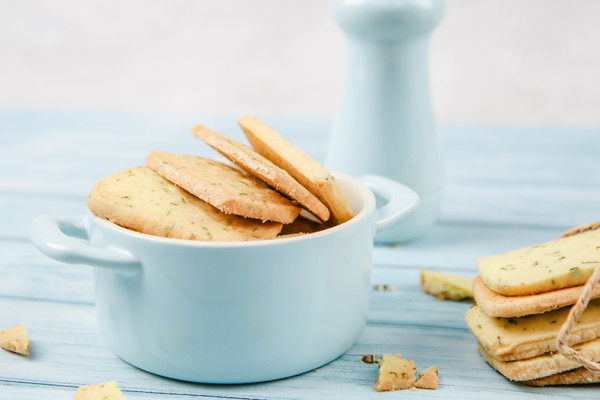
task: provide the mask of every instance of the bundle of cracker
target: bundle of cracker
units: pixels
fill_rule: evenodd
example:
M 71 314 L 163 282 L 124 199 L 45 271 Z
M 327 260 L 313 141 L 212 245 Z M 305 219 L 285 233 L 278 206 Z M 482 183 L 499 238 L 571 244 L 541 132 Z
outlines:
M 466 314 L 466 323 L 479 344 L 478 351 L 489 364 L 508 379 L 529 385 L 537 386 L 594 383 L 600 382 L 600 270 L 600 231 L 597 224 L 568 232 L 559 239 L 506 253 L 480 259 L 478 263 L 479 276 L 472 281 L 475 304 Z

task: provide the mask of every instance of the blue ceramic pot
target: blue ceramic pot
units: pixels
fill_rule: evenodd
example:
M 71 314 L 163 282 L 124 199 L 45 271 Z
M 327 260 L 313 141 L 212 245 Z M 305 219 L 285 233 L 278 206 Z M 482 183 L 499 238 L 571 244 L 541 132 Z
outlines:
M 398 221 L 416 207 L 419 199 L 413 191 L 388 179 L 372 176 L 363 178 L 363 182 L 342 174 L 335 174 L 356 216 L 344 224 L 319 232 L 281 239 L 246 242 L 202 242 L 156 237 L 128 230 L 91 214 L 83 217 L 40 217 L 33 222 L 30 230 L 32 242 L 49 257 L 66 262 L 96 266 L 96 305 L 101 331 L 109 348 L 124 360 L 144 370 L 175 379 L 209 383 L 244 383 L 278 379 L 311 370 L 338 357 L 352 346 L 365 327 L 369 303 L 371 260 L 374 234 Z M 391 199 L 387 206 L 377 210 L 374 196 L 370 189 Z

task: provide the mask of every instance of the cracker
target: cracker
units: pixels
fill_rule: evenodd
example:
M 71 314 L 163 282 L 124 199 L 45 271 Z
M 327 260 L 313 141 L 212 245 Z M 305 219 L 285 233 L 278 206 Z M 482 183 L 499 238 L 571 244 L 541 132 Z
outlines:
M 523 360 L 513 361 L 507 362 L 498 360 L 493 357 L 480 345 L 478 350 L 486 361 L 495 369 L 510 380 L 519 381 L 527 381 L 541 378 L 575 369 L 580 367 L 579 363 L 568 358 L 559 353 L 547 353 L 543 355 Z M 600 339 L 596 339 L 591 341 L 577 345 L 576 350 L 580 352 L 586 358 L 596 361 L 600 360 Z
M 304 236 L 307 234 L 305 233 L 300 232 L 300 233 L 282 234 L 278 235 L 277 238 L 278 239 L 282 239 L 296 237 Z
M 517 318 L 501 318 L 488 316 L 476 305 L 467 311 L 465 319 L 470 330 L 480 344 L 491 357 L 501 361 L 510 361 L 526 359 L 557 351 L 555 340 L 562 325 L 570 312 L 570 307 L 563 308 L 543 314 L 539 314 Z M 600 300 L 595 300 L 590 303 L 566 339 L 567 344 L 572 345 L 591 341 L 600 337 Z
M 384 354 L 381 362 L 379 366 L 378 376 L 374 385 L 374 389 L 379 392 L 384 391 L 392 391 L 412 388 L 415 384 L 415 372 L 416 370 L 414 361 L 402 358 L 400 354 L 395 355 L 389 354 Z
M 472 279 L 440 273 L 434 271 L 422 270 L 420 274 L 421 280 L 421 287 L 424 292 L 435 296 L 442 301 L 447 299 L 454 300 L 473 299 L 472 284 Z
M 303 216 L 299 216 L 295 221 L 289 224 L 284 225 L 281 231 L 280 235 L 305 234 L 317 232 L 328 228 L 328 226 L 320 222 L 312 220 Z
M 83 385 L 79 387 L 77 391 L 73 400 L 125 400 L 125 398 L 115 382 L 111 381 L 112 382 L 108 382 L 90 385 Z
M 0 331 L 0 347 L 8 351 L 23 355 L 29 355 L 30 342 L 27 335 L 25 328 L 23 324 L 18 324 L 6 330 Z
M 478 264 L 479 273 L 486 286 L 498 293 L 506 295 L 526 295 L 540 293 L 584 284 L 600 261 L 600 251 L 598 251 L 600 240 L 600 230 L 593 230 L 569 237 L 557 239 L 552 241 L 502 254 L 479 259 Z
M 521 382 L 524 384 L 531 386 L 541 386 L 560 385 L 583 384 L 600 383 L 600 373 L 594 372 L 582 367 L 576 369 L 538 379 Z
M 517 317 L 551 311 L 565 306 L 574 304 L 582 292 L 584 286 L 578 286 L 560 289 L 548 292 L 530 295 L 514 296 L 506 296 L 495 292 L 488 288 L 480 277 L 475 277 L 473 281 L 473 293 L 475 301 L 484 313 L 491 317 Z M 600 283 L 596 283 L 593 287 L 592 292 L 592 299 L 600 297 Z
M 426 369 L 417 379 L 415 383 L 415 387 L 423 389 L 429 389 L 433 390 L 438 389 L 439 383 L 438 369 L 432 366 Z
M 296 206 L 288 199 L 247 173 L 216 161 L 200 157 L 154 151 L 149 154 L 146 160 L 147 165 L 160 175 L 198 197 L 226 214 L 233 214 L 245 217 L 278 222 L 288 224 L 294 221 L 300 212 L 300 208 Z
M 203 141 L 240 167 L 266 183 L 288 197 L 298 202 L 300 205 L 313 213 L 323 221 L 327 221 L 330 216 L 330 212 L 326 205 L 322 202 L 288 173 L 262 156 L 243 144 L 207 128 L 202 125 L 198 125 L 192 128 L 192 132 L 195 136 Z
M 281 229 L 282 223 L 267 222 L 225 214 L 165 179 L 147 167 L 137 167 L 122 171 L 101 180 L 95 186 L 88 197 L 87 206 L 95 214 L 123 227 L 144 233 L 164 237 L 204 241 L 244 241 L 275 238 Z
M 331 173 L 316 161 L 284 138 L 277 132 L 256 118 L 245 115 L 237 121 L 254 149 L 260 154 L 289 173 L 328 206 L 338 223 L 342 223 L 354 217 L 343 194 Z

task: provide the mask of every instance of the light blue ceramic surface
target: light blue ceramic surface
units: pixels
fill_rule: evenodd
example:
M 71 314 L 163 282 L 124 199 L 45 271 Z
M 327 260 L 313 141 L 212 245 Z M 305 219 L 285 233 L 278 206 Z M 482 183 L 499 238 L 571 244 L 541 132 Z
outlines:
M 342 93 L 326 160 L 326 166 L 357 176 L 372 173 L 388 177 L 401 182 L 414 189 L 422 199 L 419 210 L 376 237 L 377 242 L 400 242 L 418 238 L 426 234 L 435 222 L 442 199 L 442 163 L 429 92 L 428 47 L 429 35 L 441 19 L 445 8 L 444 0 L 331 0 L 332 12 L 347 38 L 347 60 Z
M 411 190 L 383 177 L 365 176 L 362 182 L 338 173 L 336 177 L 356 217 L 345 223 L 327 230 L 304 236 L 252 242 L 198 242 L 156 237 L 127 230 L 91 214 L 78 218 L 41 217 L 32 222 L 30 232 L 32 242 L 47 255 L 60 261 L 96 265 L 96 305 L 101 331 L 110 349 L 123 359 L 144 370 L 176 379 L 210 383 L 244 383 L 278 379 L 314 369 L 338 357 L 353 345 L 365 326 L 369 304 L 370 278 L 374 235 L 408 214 L 417 206 L 418 196 Z M 370 189 L 391 200 L 385 207 L 376 210 L 374 197 Z

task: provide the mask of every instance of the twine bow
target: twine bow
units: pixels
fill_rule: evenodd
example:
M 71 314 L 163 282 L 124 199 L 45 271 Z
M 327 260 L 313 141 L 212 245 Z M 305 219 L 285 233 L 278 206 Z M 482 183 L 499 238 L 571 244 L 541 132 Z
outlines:
M 598 264 L 591 275 L 583 286 L 583 290 L 577 301 L 572 307 L 566 320 L 563 324 L 557 336 L 555 343 L 559 352 L 566 357 L 577 362 L 584 367 L 600 376 L 600 363 L 596 362 L 585 357 L 582 354 L 566 344 L 566 339 L 575 324 L 587 307 L 592 295 L 592 289 L 595 283 L 600 282 L 600 264 Z M 561 238 L 572 236 L 587 231 L 594 230 L 600 228 L 600 222 L 577 227 L 564 232 Z M 595 248 L 600 252 L 600 245 Z

